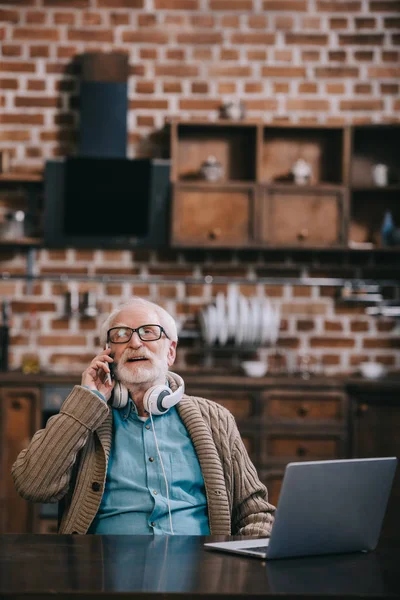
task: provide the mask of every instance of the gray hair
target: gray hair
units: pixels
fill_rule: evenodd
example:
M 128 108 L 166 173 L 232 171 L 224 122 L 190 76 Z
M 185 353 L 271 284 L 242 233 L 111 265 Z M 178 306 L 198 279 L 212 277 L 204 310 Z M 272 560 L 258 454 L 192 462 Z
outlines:
M 159 320 L 159 324 L 164 328 L 169 338 L 173 341 L 177 342 L 178 340 L 177 326 L 173 317 L 163 308 L 157 304 L 137 296 L 134 296 L 116 307 L 108 316 L 102 324 L 100 330 L 100 342 L 102 346 L 105 346 L 107 339 L 107 332 L 120 312 L 128 308 L 133 308 L 139 305 L 155 312 Z

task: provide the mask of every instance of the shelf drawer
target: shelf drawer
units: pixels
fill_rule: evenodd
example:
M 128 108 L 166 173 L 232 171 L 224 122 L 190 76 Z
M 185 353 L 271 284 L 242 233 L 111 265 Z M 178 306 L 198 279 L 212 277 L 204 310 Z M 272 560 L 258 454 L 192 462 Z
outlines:
M 344 408 L 345 398 L 344 394 L 310 392 L 306 393 L 288 392 L 266 395 L 263 409 L 263 413 L 270 423 L 273 420 L 284 422 L 307 422 L 311 421 L 340 423 L 344 417 Z
M 209 399 L 223 406 L 230 411 L 237 420 L 241 420 L 246 419 L 254 415 L 256 398 L 247 392 L 223 391 L 217 391 L 214 389 L 196 389 L 192 388 L 187 392 L 191 395 Z
M 338 436 L 295 436 L 284 434 L 269 435 L 266 440 L 262 445 L 262 459 L 264 463 L 273 457 L 288 460 L 300 460 L 329 459 L 338 458 L 342 453 L 342 439 Z

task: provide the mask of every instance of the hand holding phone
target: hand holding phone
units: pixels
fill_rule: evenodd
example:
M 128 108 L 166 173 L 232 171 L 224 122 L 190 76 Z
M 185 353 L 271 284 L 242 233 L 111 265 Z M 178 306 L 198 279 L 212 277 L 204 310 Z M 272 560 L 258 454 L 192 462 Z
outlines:
M 98 355 L 94 358 L 82 375 L 81 385 L 89 388 L 94 391 L 99 391 L 105 398 L 108 402 L 115 384 L 112 374 L 112 368 L 113 358 L 108 344 L 105 349 Z

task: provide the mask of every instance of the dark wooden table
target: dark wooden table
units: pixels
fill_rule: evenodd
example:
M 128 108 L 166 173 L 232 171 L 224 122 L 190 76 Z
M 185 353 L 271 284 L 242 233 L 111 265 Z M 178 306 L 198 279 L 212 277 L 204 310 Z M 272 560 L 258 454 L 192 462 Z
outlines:
M 388 598 L 400 595 L 400 542 L 382 542 L 375 552 L 267 561 L 204 550 L 203 543 L 207 538 L 186 536 L 167 537 L 135 536 L 19 535 L 5 534 L 0 537 L 0 600 L 18 599 L 41 600 L 55 596 L 62 599 L 112 598 L 169 599 L 185 599 L 194 596 L 199 600 L 218 596 L 254 598 L 262 596 L 292 598 L 313 596 L 330 598 Z M 206 540 L 220 540 L 225 538 L 215 537 Z

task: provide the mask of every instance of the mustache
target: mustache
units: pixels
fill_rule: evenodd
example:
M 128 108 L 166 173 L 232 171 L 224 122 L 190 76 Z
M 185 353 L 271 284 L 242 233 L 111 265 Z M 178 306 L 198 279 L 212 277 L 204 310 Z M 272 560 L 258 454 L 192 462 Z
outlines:
M 151 355 L 150 354 L 147 350 L 143 349 L 139 352 L 133 352 L 132 350 L 128 349 L 122 354 L 122 355 L 119 362 L 124 363 L 130 360 L 130 359 L 141 358 L 151 359 Z

